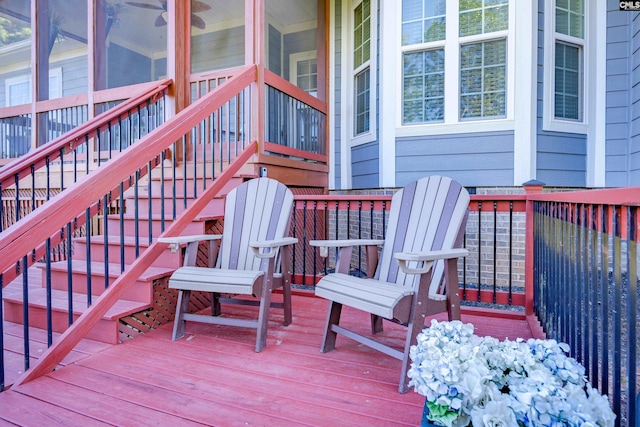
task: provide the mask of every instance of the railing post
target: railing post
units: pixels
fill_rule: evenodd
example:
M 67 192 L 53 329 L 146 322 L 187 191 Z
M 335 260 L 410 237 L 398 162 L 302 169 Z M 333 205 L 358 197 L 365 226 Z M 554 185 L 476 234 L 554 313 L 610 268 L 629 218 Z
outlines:
M 534 291 L 533 287 L 534 281 L 534 216 L 533 201 L 529 196 L 535 194 L 540 194 L 544 186 L 544 183 L 536 180 L 531 180 L 523 184 L 526 195 L 525 220 L 525 231 L 526 235 L 525 240 L 525 313 L 529 322 L 530 326 L 537 325 L 536 330 L 540 328 L 534 313 Z

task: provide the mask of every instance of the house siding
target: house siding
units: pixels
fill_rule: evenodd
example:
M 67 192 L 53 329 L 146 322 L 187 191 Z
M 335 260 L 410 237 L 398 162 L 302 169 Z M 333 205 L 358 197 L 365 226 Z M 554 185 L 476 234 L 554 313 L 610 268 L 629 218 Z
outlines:
M 217 31 L 196 36 L 192 42 L 191 46 L 192 52 L 192 73 L 207 71 L 212 69 L 216 70 L 243 65 L 245 60 L 244 56 L 245 48 L 245 30 L 244 26 L 239 26 L 233 28 Z
M 631 81 L 630 88 L 631 86 L 631 101 L 629 104 L 631 107 L 630 134 L 631 132 L 630 145 L 630 176 L 629 185 L 636 186 L 640 185 L 640 13 L 628 14 L 631 18 L 631 38 L 629 54 L 631 58 L 631 71 L 629 74 Z
M 429 136 L 403 137 L 397 139 L 396 150 L 396 185 L 401 187 L 414 180 L 429 175 L 446 175 L 458 181 L 464 186 L 513 186 L 514 164 L 513 142 L 514 138 L 513 131 L 475 133 Z
M 379 161 L 378 142 L 371 142 L 353 147 L 351 152 L 352 168 L 352 186 L 354 189 L 375 188 L 379 188 Z
M 538 2 L 538 61 L 537 84 L 537 122 L 536 127 L 537 131 L 536 170 L 536 179 L 543 182 L 548 186 L 565 187 L 586 187 L 586 158 L 587 154 L 586 147 L 587 141 L 585 135 L 569 133 L 545 131 L 543 127 L 544 85 L 544 59 L 553 53 L 545 54 L 544 37 L 545 25 L 544 11 L 546 2 L 542 0 Z
M 628 185 L 630 176 L 630 124 L 631 112 L 630 91 L 631 85 L 629 69 L 629 54 L 631 46 L 630 33 L 631 13 L 620 13 L 617 2 L 614 9 L 609 1 L 607 16 L 606 71 L 606 137 L 605 182 L 607 187 L 616 187 Z
M 282 59 L 281 55 L 282 47 L 282 36 L 280 32 L 273 26 L 269 24 L 268 31 L 268 69 L 278 75 L 282 75 Z
M 316 29 L 308 30 L 286 34 L 284 36 L 284 57 L 283 66 L 285 79 L 290 80 L 291 73 L 290 69 L 290 55 L 301 52 L 314 51 L 317 49 L 316 33 Z

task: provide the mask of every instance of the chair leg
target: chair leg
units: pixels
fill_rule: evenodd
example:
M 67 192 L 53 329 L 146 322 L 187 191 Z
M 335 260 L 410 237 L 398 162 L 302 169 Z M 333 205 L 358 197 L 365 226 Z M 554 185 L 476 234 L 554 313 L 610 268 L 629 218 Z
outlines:
M 211 315 L 214 316 L 220 316 L 221 314 L 221 307 L 219 297 L 220 299 L 220 294 L 218 293 L 212 292 L 211 295 Z
M 446 301 L 448 316 L 448 320 L 461 320 L 460 305 L 460 294 L 458 282 L 457 263 L 457 259 L 450 259 L 445 262 L 445 280 L 447 300 Z
M 283 280 L 282 293 L 283 291 L 283 300 L 284 318 L 283 322 L 284 326 L 289 326 L 292 322 L 292 315 L 291 292 L 291 286 L 289 280 Z
M 334 350 L 337 336 L 337 333 L 332 330 L 332 325 L 338 325 L 341 316 L 342 304 L 330 301 L 330 306 L 327 315 L 326 326 L 323 338 L 323 343 L 321 348 L 321 352 L 324 353 Z
M 409 389 L 408 385 L 409 379 L 407 375 L 410 364 L 410 359 L 409 354 L 411 346 L 417 344 L 417 335 L 422 331 L 424 324 L 424 314 L 414 311 L 414 314 L 409 323 L 406 337 L 399 384 L 399 393 L 406 393 Z
M 186 322 L 184 319 L 184 313 L 188 310 L 190 295 L 191 291 L 187 290 L 180 290 L 178 296 L 176 308 L 176 312 L 175 316 L 173 329 L 172 340 L 174 341 L 183 337 L 185 329 Z
M 371 333 L 374 334 L 381 333 L 383 330 L 383 318 L 379 316 L 372 314 L 371 315 Z
M 263 279 L 262 294 L 260 299 L 256 343 L 255 352 L 259 352 L 266 346 L 268 319 L 268 314 L 271 302 L 272 287 L 272 280 L 265 277 Z

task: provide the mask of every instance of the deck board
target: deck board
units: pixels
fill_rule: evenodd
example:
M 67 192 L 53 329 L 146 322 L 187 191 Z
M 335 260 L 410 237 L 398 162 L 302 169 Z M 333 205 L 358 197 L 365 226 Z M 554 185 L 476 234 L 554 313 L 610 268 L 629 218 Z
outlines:
M 0 426 L 4 421 L 20 425 L 43 425 L 43 419 L 51 415 L 53 425 L 64 418 L 64 425 L 127 425 L 133 419 L 136 425 L 305 426 L 339 425 L 344 426 L 416 426 L 419 422 L 424 399 L 412 391 L 405 394 L 397 393 L 401 362 L 338 335 L 335 351 L 323 354 L 319 350 L 327 304 L 326 300 L 295 295 L 294 300 L 294 319 L 290 326 L 284 328 L 279 310 L 273 310 L 270 318 L 267 346 L 261 353 L 254 353 L 255 330 L 187 322 L 185 338 L 172 343 L 170 324 L 117 346 L 99 346 L 87 341 L 63 367 L 46 376 L 0 394 Z M 476 313 L 463 313 L 463 321 L 475 324 L 477 335 L 491 335 L 500 338 L 532 337 L 526 320 L 497 318 Z M 344 307 L 343 317 L 347 325 L 368 330 L 368 315 Z M 402 327 L 385 322 L 385 341 L 399 348 L 402 344 Z M 233 316 L 255 315 L 256 307 L 232 306 Z M 21 407 L 29 408 L 21 416 Z

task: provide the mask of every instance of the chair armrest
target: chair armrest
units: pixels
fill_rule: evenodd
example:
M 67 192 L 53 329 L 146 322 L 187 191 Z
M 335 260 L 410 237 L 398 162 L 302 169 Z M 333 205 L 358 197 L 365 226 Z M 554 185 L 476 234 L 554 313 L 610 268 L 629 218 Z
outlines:
M 332 247 L 338 248 L 356 246 L 378 246 L 383 244 L 385 240 L 377 239 L 345 239 L 341 240 L 311 240 L 308 242 L 310 246 L 320 247 L 320 256 L 324 257 L 328 257 L 328 249 Z
M 266 241 L 262 241 L 250 242 L 249 245 L 253 251 L 255 256 L 259 258 L 270 258 L 275 256 L 276 252 L 274 249 L 284 246 L 295 244 L 298 242 L 298 239 L 293 237 L 284 237 L 284 238 Z M 261 251 L 262 248 L 265 251 Z
M 455 258 L 466 257 L 469 252 L 467 249 L 459 248 L 452 249 L 419 253 L 395 253 L 394 256 L 398 261 L 399 267 L 405 274 L 424 274 L 430 270 L 434 261 L 442 259 L 451 259 Z M 422 267 L 416 268 L 407 267 L 407 262 L 421 262 L 423 263 Z
M 180 246 L 185 244 L 203 241 L 220 240 L 223 236 L 219 234 L 206 234 L 204 235 L 176 236 L 174 237 L 164 237 L 158 238 L 158 243 L 168 243 L 170 246 L 171 252 L 176 253 Z

